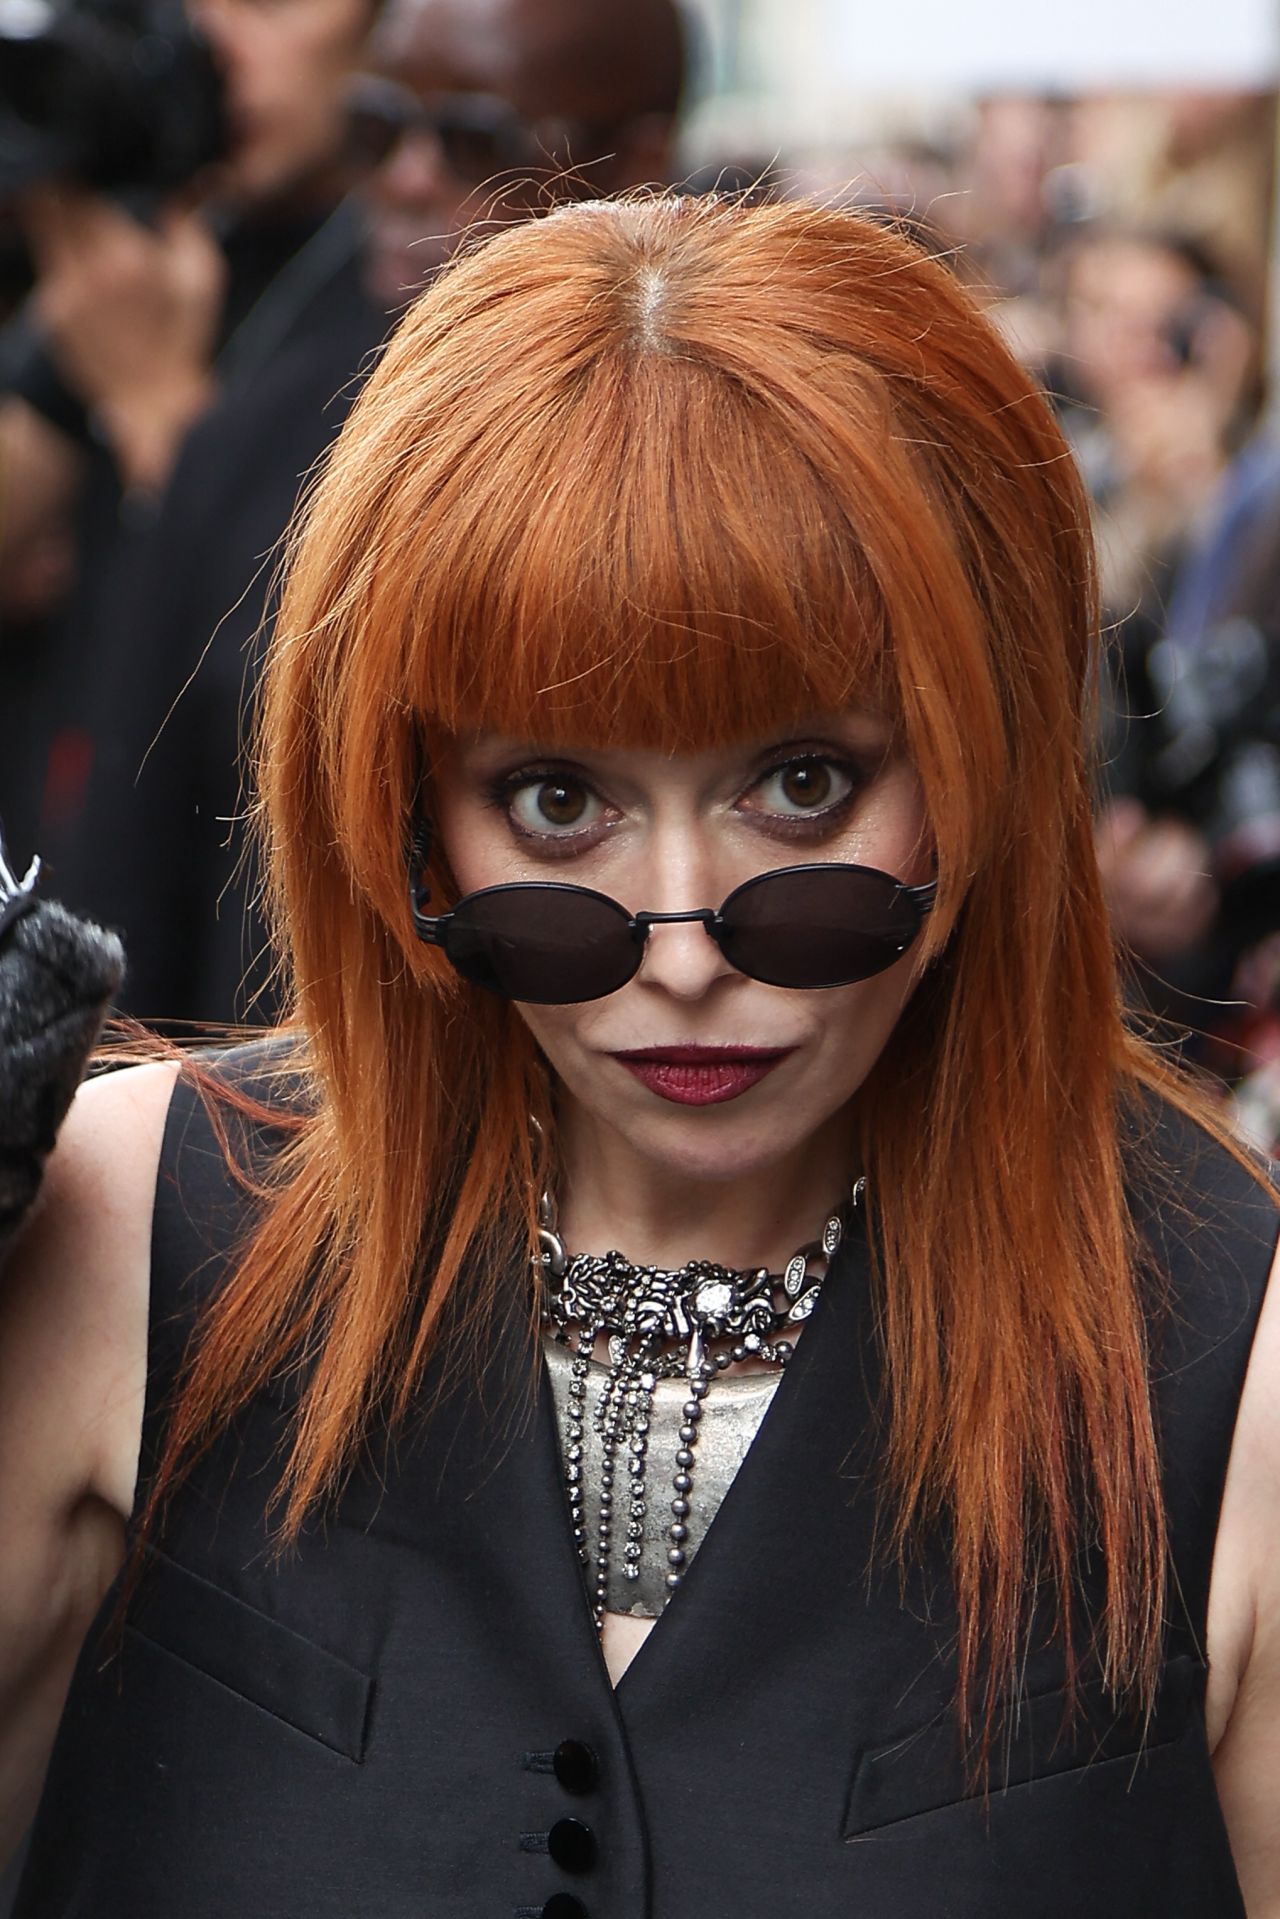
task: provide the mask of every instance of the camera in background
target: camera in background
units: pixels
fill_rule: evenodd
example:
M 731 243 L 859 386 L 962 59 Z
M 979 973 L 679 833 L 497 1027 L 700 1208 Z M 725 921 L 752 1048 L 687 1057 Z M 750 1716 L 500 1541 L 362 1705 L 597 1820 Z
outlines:
M 0 201 L 41 182 L 62 178 L 112 195 L 143 212 L 221 156 L 226 146 L 222 83 L 208 47 L 190 23 L 178 0 L 0 0 Z

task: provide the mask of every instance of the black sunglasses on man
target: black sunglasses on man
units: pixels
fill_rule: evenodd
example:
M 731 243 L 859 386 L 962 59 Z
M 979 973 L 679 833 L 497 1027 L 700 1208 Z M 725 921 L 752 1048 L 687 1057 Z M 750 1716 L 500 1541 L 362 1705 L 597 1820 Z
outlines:
M 595 157 L 609 142 L 608 130 L 560 118 L 527 121 L 503 97 L 483 92 L 442 92 L 423 98 L 399 83 L 373 74 L 357 75 L 348 90 L 346 104 L 349 150 L 354 161 L 369 170 L 385 162 L 405 138 L 422 134 L 436 141 L 449 168 L 460 178 L 482 183 L 491 176 L 520 168 L 558 166 Z

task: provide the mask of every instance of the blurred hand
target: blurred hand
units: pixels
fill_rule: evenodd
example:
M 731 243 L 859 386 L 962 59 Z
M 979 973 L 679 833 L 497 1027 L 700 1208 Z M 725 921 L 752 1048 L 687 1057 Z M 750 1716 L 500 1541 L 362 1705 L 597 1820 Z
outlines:
M 36 1197 L 47 1161 L 112 998 L 123 976 L 123 952 L 116 936 L 68 913 L 54 901 L 42 902 L 10 870 L 0 841 L 0 1259 Z
M 1128 798 L 1111 801 L 1100 814 L 1096 830 L 1098 861 L 1116 932 L 1141 957 L 1154 961 L 1168 960 L 1190 949 L 1209 932 L 1219 903 L 1218 891 L 1209 871 L 1210 853 L 1204 838 L 1186 823 L 1168 817 L 1152 818 L 1138 801 Z
M 24 198 L 20 212 L 36 269 L 35 308 L 51 352 L 65 381 L 82 399 L 113 446 L 125 485 L 156 493 L 163 488 L 186 431 L 212 401 L 215 390 L 211 361 L 225 291 L 226 259 L 199 213 L 171 207 L 147 227 L 104 197 L 63 186 L 39 188 Z

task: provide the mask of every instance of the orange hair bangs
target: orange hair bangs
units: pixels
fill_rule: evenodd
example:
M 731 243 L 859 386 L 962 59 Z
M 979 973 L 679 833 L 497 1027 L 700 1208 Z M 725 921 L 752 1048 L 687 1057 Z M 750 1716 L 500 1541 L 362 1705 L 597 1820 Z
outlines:
M 1074 473 L 1043 405 L 1024 375 L 994 390 L 967 301 L 944 273 L 896 237 L 817 209 L 754 209 L 745 249 L 741 215 L 707 202 L 577 208 L 504 236 L 455 266 L 406 319 L 332 458 L 296 545 L 276 681 L 298 672 L 318 695 L 309 745 L 322 785 L 312 791 L 385 923 L 404 923 L 381 881 L 399 834 L 411 716 L 451 733 L 487 728 L 556 745 L 584 739 L 682 750 L 764 733 L 809 711 L 872 703 L 902 719 L 942 837 L 941 866 L 970 874 L 1004 817 L 1019 728 L 1008 725 L 1020 691 L 1044 710 L 1077 713 L 1090 644 L 1089 567 Z M 1075 541 L 1045 555 L 1043 529 L 1068 521 Z M 1066 649 L 1036 643 L 1039 622 L 1072 629 Z M 274 748 L 265 757 L 264 790 L 271 795 Z

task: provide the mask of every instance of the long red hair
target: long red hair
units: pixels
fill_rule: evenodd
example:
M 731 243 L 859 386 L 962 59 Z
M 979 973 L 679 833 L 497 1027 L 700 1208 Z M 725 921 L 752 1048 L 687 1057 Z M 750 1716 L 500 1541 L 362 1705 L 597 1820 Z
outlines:
M 1032 1562 L 1052 1576 L 1067 1643 L 1078 1551 L 1097 1540 L 1108 1572 L 1098 1640 L 1111 1684 L 1149 1697 L 1158 1663 L 1167 1553 L 1148 1391 L 1146 1329 L 1118 1140 L 1143 1088 L 1198 1102 L 1126 1027 L 1093 848 L 1087 744 L 1098 640 L 1086 500 L 1049 406 L 948 271 L 898 234 L 833 208 L 650 198 L 567 209 L 496 238 L 453 265 L 407 314 L 335 446 L 294 534 L 260 717 L 260 789 L 270 897 L 315 1101 L 281 1158 L 238 1272 L 210 1311 L 173 1424 L 156 1494 L 271 1373 L 303 1355 L 314 1361 L 282 1484 L 286 1538 L 339 1480 L 374 1406 L 408 1410 L 451 1297 L 477 1325 L 527 1269 L 540 1169 L 530 1111 L 552 1126 L 531 1039 L 515 1009 L 466 986 L 411 932 L 404 860 L 423 730 L 486 727 L 543 740 L 698 747 L 762 733 L 785 717 L 873 698 L 893 714 L 923 783 L 937 844 L 939 900 L 924 937 L 933 963 L 859 1100 L 886 1368 L 885 1489 L 897 1549 L 940 1521 L 953 1541 L 963 1710 L 990 1704 L 1016 1667 Z M 456 897 L 448 867 L 435 860 L 433 898 Z

